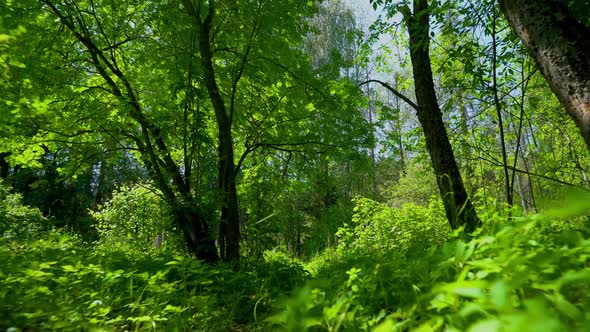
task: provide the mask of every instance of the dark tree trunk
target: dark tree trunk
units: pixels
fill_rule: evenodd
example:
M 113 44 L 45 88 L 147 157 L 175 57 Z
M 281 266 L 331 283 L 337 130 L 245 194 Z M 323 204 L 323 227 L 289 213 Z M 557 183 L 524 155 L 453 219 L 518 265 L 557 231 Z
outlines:
M 407 20 L 410 43 L 410 54 L 413 67 L 417 105 L 417 115 L 423 129 L 428 150 L 437 180 L 438 187 L 442 198 L 446 214 L 451 227 L 455 229 L 464 225 L 467 232 L 473 232 L 481 223 L 467 194 L 447 135 L 442 116 L 436 97 L 429 55 L 429 8 L 426 0 L 415 0 L 413 15 L 406 6 L 404 14 Z
M 10 155 L 9 153 L 0 153 L 0 178 L 4 178 L 5 179 L 7 178 L 9 174 L 10 166 L 8 162 L 4 159 Z
M 498 80 L 497 69 L 498 65 L 497 48 L 497 36 L 496 25 L 497 17 L 495 9 L 493 12 L 492 27 L 492 82 L 492 88 L 494 103 L 494 108 L 495 106 L 498 121 L 498 125 L 500 136 L 500 143 L 502 158 L 502 164 L 504 173 L 504 177 L 506 196 L 508 206 L 511 207 L 514 205 L 513 194 L 513 190 L 511 185 L 508 167 L 507 151 L 502 112 L 502 105 L 499 97 L 498 88 Z M 511 218 L 510 209 L 508 213 L 508 218 Z
M 99 173 L 97 179 L 97 187 L 95 199 L 95 204 L 96 206 L 101 205 L 105 203 L 105 192 L 104 188 L 106 175 L 106 160 L 101 160 L 100 162 Z
M 236 171 L 231 131 L 232 123 L 233 101 L 229 113 L 217 85 L 213 62 L 213 54 L 211 48 L 211 32 L 215 10 L 215 4 L 213 0 L 209 1 L 207 13 L 202 13 L 201 4 L 194 5 L 191 1 L 185 0 L 184 5 L 189 15 L 193 17 L 198 31 L 198 41 L 204 80 L 215 114 L 218 130 L 218 183 L 221 196 L 221 218 L 219 240 L 221 259 L 232 262 L 237 266 L 239 262 L 240 232 L 240 223 L 236 185 Z M 201 14 L 206 14 L 204 21 Z M 235 81 L 234 92 L 238 81 Z
M 535 60 L 541 72 L 558 98 L 578 127 L 587 146 L 590 151 L 590 28 L 577 21 L 567 7 L 566 2 L 561 0 L 499 0 L 500 6 L 512 29 L 516 33 Z
M 301 240 L 301 228 L 302 226 L 300 221 L 297 221 L 296 240 L 296 246 L 295 250 L 296 254 L 297 257 L 301 257 L 302 253 L 301 248 L 302 241 Z
M 173 207 L 175 220 L 177 225 L 183 233 L 189 251 L 194 254 L 197 258 L 209 263 L 213 263 L 217 262 L 218 258 L 214 240 L 211 235 L 208 225 L 202 214 L 195 206 L 195 204 L 185 205 L 178 204 Z
M 236 178 L 233 147 L 230 130 L 220 130 L 219 136 L 220 136 L 218 151 L 219 183 L 219 188 L 222 194 L 221 219 L 219 239 L 220 242 L 221 256 L 223 260 L 237 263 L 239 260 L 239 243 L 240 239 L 238 199 L 237 200 Z

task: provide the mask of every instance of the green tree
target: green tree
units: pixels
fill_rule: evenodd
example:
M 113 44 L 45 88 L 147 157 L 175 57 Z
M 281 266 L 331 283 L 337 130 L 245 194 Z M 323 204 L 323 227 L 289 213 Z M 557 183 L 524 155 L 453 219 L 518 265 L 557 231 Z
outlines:
M 70 155 L 59 168 L 64 172 L 92 173 L 92 181 L 97 181 L 96 202 L 104 202 L 109 168 L 119 163 L 139 162 L 171 208 L 177 228 L 183 232 L 190 251 L 205 261 L 216 262 L 218 248 L 222 259 L 237 263 L 239 258 L 240 230 L 243 225 L 236 188 L 243 168 L 252 165 L 251 157 L 273 151 L 279 159 L 291 154 L 315 155 L 318 151 L 362 144 L 365 140 L 364 121 L 358 114 L 358 87 L 345 79 L 341 79 L 337 69 L 322 77 L 304 53 L 303 38 L 310 32 L 307 22 L 317 11 L 314 3 L 298 3 L 285 12 L 282 4 L 269 1 L 243 3 L 190 1 L 184 3 L 121 1 L 44 1 L 11 3 L 11 20 L 22 22 L 26 27 L 18 45 L 21 50 L 38 49 L 44 51 L 37 57 L 11 49 L 11 56 L 24 62 L 17 82 L 34 82 L 35 87 L 27 90 L 31 96 L 12 96 L 11 100 L 38 100 L 14 111 L 35 125 L 27 135 L 32 143 L 14 156 L 37 162 L 45 148 L 52 153 L 66 145 Z M 14 138 L 4 151 L 17 151 Z M 18 124 L 11 128 L 24 132 L 28 127 Z M 95 151 L 92 158 L 81 151 Z M 73 167 L 84 160 L 85 168 Z M 219 248 L 213 242 L 218 232 Z
M 415 0 L 411 11 L 407 4 L 392 4 L 388 1 L 372 1 L 376 6 L 383 3 L 388 4 L 387 10 L 391 13 L 399 12 L 403 14 L 409 37 L 409 50 L 413 68 L 415 89 L 417 103 L 413 102 L 386 83 L 374 80 L 367 82 L 375 81 L 383 85 L 415 109 L 425 137 L 426 145 L 437 180 L 438 186 L 449 224 L 454 229 L 464 225 L 466 231 L 473 232 L 481 223 L 466 191 L 454 155 L 443 120 L 443 116 L 437 101 L 429 53 L 430 43 L 429 28 L 432 9 L 426 0 Z

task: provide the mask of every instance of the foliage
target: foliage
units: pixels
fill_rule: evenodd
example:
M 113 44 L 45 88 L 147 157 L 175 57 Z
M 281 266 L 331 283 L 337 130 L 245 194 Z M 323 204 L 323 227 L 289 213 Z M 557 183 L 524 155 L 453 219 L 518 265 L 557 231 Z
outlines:
M 590 154 L 571 121 L 502 16 L 496 1 L 428 1 L 431 29 L 430 57 L 437 99 L 465 187 L 485 225 L 470 238 L 449 230 L 416 110 L 407 102 L 415 92 L 403 15 L 417 1 L 365 0 L 380 16 L 368 29 L 348 1 L 202 0 L 171 1 L 57 0 L 0 1 L 0 183 L 0 331 L 62 330 L 67 331 L 325 331 L 583 331 L 590 323 L 590 221 L 589 216 Z M 224 209 L 231 209 L 237 231 L 231 244 L 240 246 L 239 263 L 204 263 L 187 255 L 183 241 L 197 249 L 207 244 L 212 257 L 226 250 L 230 235 L 224 228 Z M 587 21 L 586 0 L 568 0 L 580 20 Z M 214 9 L 210 33 L 202 34 L 208 7 Z M 372 84 L 360 84 L 379 78 L 399 93 Z M 231 207 L 224 182 L 236 185 Z M 174 226 L 186 231 L 181 240 Z
M 119 251 L 105 252 L 86 247 L 75 237 L 54 232 L 35 242 L 1 247 L 0 290 L 0 329 L 68 330 L 81 329 L 102 330 L 133 330 L 183 328 L 190 326 L 224 326 L 222 312 L 212 307 L 216 300 L 211 291 L 216 272 L 197 261 L 163 251 L 154 258 Z
M 52 232 L 35 241 L 13 241 L 0 248 L 0 328 L 35 329 L 75 329 L 112 330 L 179 329 L 220 330 L 237 328 L 300 331 L 311 330 L 442 331 L 582 331 L 589 322 L 586 313 L 590 308 L 589 272 L 590 240 L 585 233 L 570 227 L 555 227 L 556 220 L 536 215 L 509 222 L 496 221 L 494 226 L 469 241 L 457 239 L 429 248 L 414 246 L 405 251 L 399 250 L 400 245 L 377 250 L 341 243 L 339 248 L 327 250 L 306 265 L 314 273 L 312 278 L 300 262 L 280 252 L 266 252 L 262 263 L 237 273 L 220 266 L 215 269 L 165 250 L 149 257 L 137 252 L 95 250 L 73 236 Z M 368 219 L 365 232 L 373 233 L 372 225 L 400 212 L 366 199 L 356 199 L 355 220 Z M 425 217 L 424 208 L 411 206 L 401 208 L 417 220 Z M 357 244 L 367 242 L 359 227 Z M 402 245 L 408 238 L 396 237 Z M 401 225 L 412 224 L 407 217 Z
M 427 248 L 445 242 L 450 231 L 444 213 L 440 199 L 432 197 L 428 207 L 424 207 L 410 203 L 406 203 L 399 208 L 393 208 L 381 203 L 365 198 L 356 198 L 354 212 L 351 224 L 347 224 L 338 230 L 339 244 L 338 250 L 362 254 L 392 252 L 399 252 L 403 253 L 411 249 Z
M 290 257 L 283 253 L 275 251 L 266 251 L 264 255 L 264 262 L 256 266 L 257 277 L 265 281 L 263 284 L 265 291 L 271 292 L 274 296 L 287 293 L 296 288 L 303 286 L 304 282 L 309 278 L 310 274 L 304 267 L 302 263 L 298 259 Z
M 268 320 L 283 330 L 308 330 L 313 327 L 318 330 L 385 331 L 584 331 L 589 324 L 590 298 L 588 260 L 590 249 L 590 240 L 577 230 L 556 231 L 550 224 L 548 219 L 540 215 L 505 223 L 494 231 L 483 233 L 469 242 L 454 240 L 429 250 L 419 250 L 402 255 L 391 251 L 384 251 L 380 254 L 361 255 L 349 251 L 337 252 L 317 258 L 323 260 L 330 258 L 317 275 L 325 279 L 321 282 L 311 283 L 282 304 L 284 309 Z
M 407 165 L 397 182 L 388 186 L 384 191 L 384 195 L 387 199 L 390 205 L 399 207 L 406 203 L 411 203 L 426 207 L 432 199 L 432 196 L 438 194 L 438 189 L 436 183 L 436 177 L 430 168 L 417 161 L 413 161 Z
M 279 255 L 269 255 L 266 267 L 253 271 L 234 272 L 224 266 L 213 268 L 193 259 L 176 255 L 166 249 L 148 256 L 136 251 L 97 251 L 94 247 L 86 245 L 77 237 L 52 231 L 36 241 L 0 247 L 1 258 L 0 281 L 0 328 L 22 330 L 32 329 L 53 330 L 76 330 L 80 328 L 99 331 L 160 329 L 169 330 L 232 330 L 245 323 L 254 325 L 257 313 L 259 317 L 270 310 L 267 301 L 300 284 L 307 275 L 301 268 L 301 264 L 289 263 Z M 285 284 L 282 277 L 290 277 L 294 284 Z M 294 277 L 293 271 L 299 271 L 299 279 Z
M 234 329 L 246 322 L 255 328 L 255 320 L 267 316 L 275 300 L 302 285 L 309 278 L 309 274 L 298 261 L 280 253 L 270 252 L 265 253 L 265 261 L 255 268 L 237 273 L 223 266 L 213 268 L 193 259 L 179 256 L 168 250 L 161 250 L 149 256 L 137 251 L 127 251 L 120 242 L 112 243 L 118 247 L 111 250 L 100 249 L 84 244 L 78 237 L 58 232 L 51 232 L 34 241 L 14 242 L 0 247 L 0 329 L 76 330 L 81 329 L 101 331 L 124 330 L 223 330 Z
M 149 184 L 131 186 L 124 186 L 114 192 L 112 198 L 104 204 L 99 206 L 96 211 L 91 211 L 91 215 L 95 220 L 99 238 L 99 248 L 103 250 L 114 247 L 118 248 L 125 247 L 142 252 L 148 252 L 163 245 L 170 244 L 173 248 L 178 237 L 172 228 L 173 224 L 166 203 Z
M 13 193 L 11 188 L 0 179 L 0 244 L 5 241 L 26 240 L 31 240 L 41 235 L 41 233 L 49 228 L 49 223 L 47 219 L 43 217 L 39 209 L 23 205 L 22 200 L 22 195 L 18 193 Z

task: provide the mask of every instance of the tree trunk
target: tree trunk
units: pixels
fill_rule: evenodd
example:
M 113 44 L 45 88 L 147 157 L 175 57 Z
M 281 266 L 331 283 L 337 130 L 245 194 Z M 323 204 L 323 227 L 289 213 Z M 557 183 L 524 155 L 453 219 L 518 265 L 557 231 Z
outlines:
M 508 168 L 508 161 L 506 144 L 502 112 L 502 105 L 499 97 L 497 67 L 498 67 L 497 44 L 497 33 L 496 28 L 497 14 L 495 10 L 493 11 L 492 28 L 492 90 L 495 108 L 498 121 L 498 125 L 500 136 L 500 143 L 502 158 L 502 164 L 504 173 L 504 177 L 506 196 L 507 203 L 510 208 L 514 205 L 513 193 Z M 509 209 L 508 218 L 511 219 L 511 214 Z
M 218 258 L 214 240 L 211 236 L 208 224 L 194 203 L 185 205 L 176 203 L 173 207 L 174 215 L 177 226 L 183 233 L 189 251 L 195 255 L 199 259 L 212 264 L 217 262 Z
M 468 120 L 467 107 L 464 94 L 461 92 L 456 92 L 458 95 L 458 99 L 460 111 L 460 125 L 461 133 L 466 139 L 470 134 Z M 463 165 L 466 176 L 464 186 L 465 184 L 466 189 L 470 195 L 474 195 L 476 193 L 476 189 L 472 181 L 472 177 L 474 176 L 474 171 L 472 166 L 470 162 L 467 162 Z M 467 159 L 471 156 L 473 152 L 471 147 L 467 143 L 462 145 L 461 157 Z
M 525 214 L 529 211 L 530 207 L 529 207 L 527 194 L 524 187 L 522 176 L 520 174 L 516 176 L 518 192 L 520 197 L 522 209 Z
M 407 21 L 410 43 L 410 54 L 413 67 L 417 105 L 417 115 L 424 132 L 426 144 L 437 179 L 437 183 L 451 228 L 455 229 L 464 225 L 467 232 L 473 232 L 481 223 L 467 194 L 449 141 L 435 92 L 434 84 L 429 55 L 429 9 L 427 0 L 415 0 L 413 15 L 406 6 L 404 13 Z
M 590 151 L 590 28 L 577 21 L 568 8 L 565 1 L 557 0 L 499 0 L 500 7 L 513 30 L 517 34 L 536 62 L 541 72 L 558 98 L 578 127 L 587 146 Z
M 213 54 L 211 48 L 211 32 L 215 10 L 215 1 L 209 0 L 207 13 L 202 13 L 201 4 L 195 5 L 190 1 L 185 0 L 184 5 L 189 15 L 193 17 L 198 31 L 198 41 L 204 80 L 215 114 L 218 130 L 218 183 L 221 194 L 221 215 L 219 241 L 221 258 L 225 261 L 233 262 L 236 267 L 239 262 L 240 232 L 240 223 L 236 185 L 236 171 L 232 137 L 231 133 L 233 108 L 228 112 L 217 83 L 213 63 Z M 202 14 L 206 14 L 203 21 Z
M 10 166 L 8 162 L 4 159 L 10 155 L 9 153 L 0 153 L 0 178 L 7 178 L 9 174 Z
M 297 221 L 296 240 L 296 249 L 295 247 L 296 255 L 297 257 L 301 257 L 302 253 L 301 248 L 301 230 L 302 224 L 301 226 L 301 221 Z
M 97 178 L 97 186 L 95 200 L 95 206 L 97 206 L 101 205 L 105 203 L 105 195 L 104 195 L 106 191 L 104 189 L 106 174 L 106 160 L 101 160 L 100 163 L 99 172 Z
M 221 252 L 220 253 L 223 260 L 236 263 L 239 262 L 240 223 L 236 185 L 236 177 L 233 146 L 231 136 L 231 130 L 227 129 L 222 132 L 221 129 L 219 135 L 220 137 L 218 151 L 219 183 L 219 187 L 222 195 L 221 219 L 219 239 Z

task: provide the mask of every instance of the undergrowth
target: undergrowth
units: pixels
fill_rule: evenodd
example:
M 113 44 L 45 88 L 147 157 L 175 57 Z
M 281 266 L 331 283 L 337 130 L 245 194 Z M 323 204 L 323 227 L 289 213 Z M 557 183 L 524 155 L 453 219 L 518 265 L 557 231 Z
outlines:
M 527 218 L 521 217 L 509 222 L 500 220 L 492 221 L 470 241 L 461 239 L 458 232 L 448 235 L 451 239 L 440 245 L 425 247 L 421 237 L 411 237 L 404 248 L 395 248 L 379 252 L 380 242 L 349 245 L 349 249 L 327 251 L 308 264 L 316 277 L 283 303 L 268 320 L 276 331 L 460 331 L 482 332 L 497 331 L 586 331 L 590 323 L 590 240 L 587 235 L 588 218 L 579 218 L 571 225 L 568 220 L 556 220 L 537 215 Z M 356 236 L 354 241 L 365 241 L 363 236 Z M 372 229 L 365 224 L 359 232 Z
M 339 231 L 340 242 L 337 248 L 327 250 L 306 263 L 279 251 L 265 252 L 263 261 L 255 266 L 236 272 L 222 265 L 211 267 L 166 248 L 142 254 L 135 250 L 86 244 L 76 237 L 54 231 L 44 233 L 35 240 L 16 241 L 13 237 L 3 239 L 0 246 L 0 331 L 40 331 L 49 330 L 78 331 L 172 331 L 176 330 L 219 331 L 489 331 L 584 331 L 590 324 L 590 242 L 587 232 L 588 220 L 583 218 L 544 217 L 539 215 L 515 218 L 509 222 L 501 219 L 492 220 L 469 241 L 448 229 L 436 201 L 425 207 L 406 205 L 396 209 L 365 199 L 358 199 L 353 220 Z

